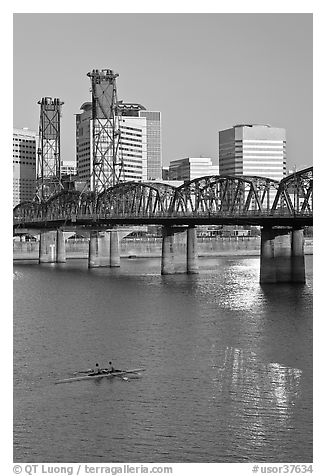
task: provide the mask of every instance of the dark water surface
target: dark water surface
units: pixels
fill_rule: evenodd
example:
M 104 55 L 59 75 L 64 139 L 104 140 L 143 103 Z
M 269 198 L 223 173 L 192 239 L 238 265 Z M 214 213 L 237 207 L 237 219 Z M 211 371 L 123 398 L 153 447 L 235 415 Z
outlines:
M 159 259 L 122 260 L 120 269 L 87 269 L 87 260 L 70 260 L 66 264 L 42 265 L 20 261 L 14 267 L 14 462 L 291 462 L 312 462 L 312 256 L 306 256 L 307 281 L 307 285 L 259 285 L 259 257 L 200 260 L 200 275 L 161 276 Z M 105 367 L 110 359 L 120 368 L 147 368 L 142 377 L 125 381 L 117 378 L 86 381 L 55 385 L 56 380 L 72 376 L 74 371 L 94 366 L 96 361 Z

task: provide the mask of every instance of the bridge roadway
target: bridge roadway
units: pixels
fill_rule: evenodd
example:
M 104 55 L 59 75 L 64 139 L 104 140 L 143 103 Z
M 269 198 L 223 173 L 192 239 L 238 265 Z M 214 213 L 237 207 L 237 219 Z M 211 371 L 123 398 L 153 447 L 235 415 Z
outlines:
M 38 230 L 40 237 L 40 262 L 65 262 L 64 230 L 73 228 L 89 235 L 89 267 L 106 266 L 120 266 L 119 244 L 123 231 L 117 227 L 127 225 L 162 225 L 162 274 L 169 274 L 174 272 L 173 250 L 175 233 L 187 231 L 187 273 L 198 273 L 198 260 L 196 230 L 196 225 L 256 225 L 261 227 L 261 264 L 260 281 L 264 283 L 287 282 L 305 282 L 303 227 L 313 225 L 312 193 L 313 189 L 313 168 L 310 167 L 287 177 L 279 182 L 269 178 L 240 176 L 216 176 L 202 177 L 186 183 L 177 188 L 161 183 L 127 182 L 116 185 L 96 196 L 91 193 L 80 194 L 76 191 L 62 191 L 45 202 L 27 202 L 16 205 L 13 215 L 14 234 L 23 229 Z
M 43 229 L 74 228 L 96 229 L 101 230 L 109 227 L 129 225 L 135 226 L 142 225 L 181 226 L 216 225 L 236 225 L 243 226 L 245 225 L 273 227 L 278 226 L 299 227 L 312 226 L 313 222 L 312 214 L 283 215 L 279 214 L 270 215 L 257 212 L 251 214 L 249 213 L 242 215 L 215 214 L 203 213 L 197 215 L 194 213 L 187 215 L 183 214 L 166 216 L 152 215 L 142 215 L 138 216 L 122 215 L 116 216 L 86 215 L 80 214 L 74 217 L 60 218 L 56 218 L 45 220 L 42 218 L 36 218 L 22 222 L 16 221 L 13 228 L 18 231 L 21 226 L 32 229 Z

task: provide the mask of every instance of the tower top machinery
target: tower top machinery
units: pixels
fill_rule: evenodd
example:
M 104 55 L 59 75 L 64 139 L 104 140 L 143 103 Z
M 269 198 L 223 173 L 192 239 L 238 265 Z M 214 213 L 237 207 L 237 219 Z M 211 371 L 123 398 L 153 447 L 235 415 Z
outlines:
M 38 103 L 40 107 L 39 138 L 38 149 L 37 178 L 36 183 L 36 198 L 40 201 L 45 201 L 63 188 L 61 181 L 61 168 L 60 145 L 60 129 L 61 107 L 64 103 L 58 98 L 44 97 Z
M 91 176 L 90 187 L 95 193 L 99 193 L 116 184 L 124 180 L 124 169 L 122 153 L 120 149 L 120 130 L 117 95 L 116 79 L 119 75 L 108 69 L 96 70 L 94 69 L 86 75 L 91 78 L 92 104 L 91 145 L 92 162 L 91 167 Z

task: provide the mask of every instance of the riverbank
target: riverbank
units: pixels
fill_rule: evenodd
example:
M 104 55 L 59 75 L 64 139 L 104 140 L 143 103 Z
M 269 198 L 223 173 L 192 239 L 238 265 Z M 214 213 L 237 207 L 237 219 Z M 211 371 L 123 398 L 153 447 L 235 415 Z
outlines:
M 256 237 L 198 238 L 198 253 L 199 257 L 206 257 L 241 256 L 260 256 L 260 236 Z M 162 238 L 132 238 L 126 237 L 121 241 L 120 248 L 121 258 L 156 258 L 161 256 Z M 39 242 L 14 242 L 13 249 L 13 260 L 34 260 L 38 259 L 39 253 Z M 66 243 L 66 256 L 68 259 L 79 258 L 87 258 L 89 245 L 88 240 L 68 240 Z M 174 251 L 176 256 L 186 254 L 186 241 L 184 236 L 176 234 Z M 306 255 L 313 255 L 313 238 L 305 238 L 304 251 Z

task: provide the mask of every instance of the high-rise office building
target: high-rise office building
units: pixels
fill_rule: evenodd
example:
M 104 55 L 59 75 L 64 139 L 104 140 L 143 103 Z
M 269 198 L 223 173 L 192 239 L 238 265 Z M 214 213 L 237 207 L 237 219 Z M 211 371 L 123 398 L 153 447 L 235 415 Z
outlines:
M 286 174 L 286 133 L 285 129 L 272 127 L 268 125 L 241 124 L 225 130 L 219 131 L 219 166 L 221 175 L 237 175 L 260 176 L 271 178 L 277 180 L 281 180 Z
M 124 181 L 146 181 L 148 176 L 148 158 L 147 119 L 139 115 L 139 109 L 143 107 L 139 105 L 125 104 L 120 101 L 119 106 L 120 140 L 119 151 L 119 160 L 123 159 L 124 169 Z M 82 113 L 76 115 L 76 140 L 77 172 L 80 180 L 90 183 L 90 177 L 92 173 L 92 104 L 89 101 L 81 106 Z
M 149 111 L 142 105 L 135 103 L 124 103 L 120 100 L 119 105 L 119 109 L 120 113 L 123 118 L 130 117 L 135 117 L 144 118 L 146 122 L 146 130 L 147 138 L 146 136 L 147 158 L 147 180 L 162 180 L 162 157 L 161 134 L 161 113 L 158 111 Z
M 90 188 L 90 180 L 92 168 L 92 161 L 91 133 L 92 109 L 92 102 L 87 102 L 82 104 L 80 108 L 82 112 L 76 115 L 76 160 L 77 172 L 79 179 L 87 183 Z
M 143 117 L 146 118 L 147 130 L 147 180 L 162 180 L 162 155 L 161 132 L 161 113 L 158 111 L 153 111 L 141 110 L 139 113 L 139 117 Z
M 124 181 L 146 181 L 147 177 L 147 141 L 146 120 L 139 117 L 131 117 L 125 116 L 120 118 L 120 156 L 123 160 L 124 168 Z
M 170 162 L 169 171 L 169 180 L 181 180 L 186 181 L 205 176 L 214 175 L 218 175 L 219 171 L 217 166 L 212 165 L 212 159 L 204 157 L 192 157 L 175 160 Z
M 13 132 L 13 207 L 22 202 L 33 200 L 36 192 L 36 170 L 37 148 L 37 133 L 26 128 L 21 129 L 14 129 Z

